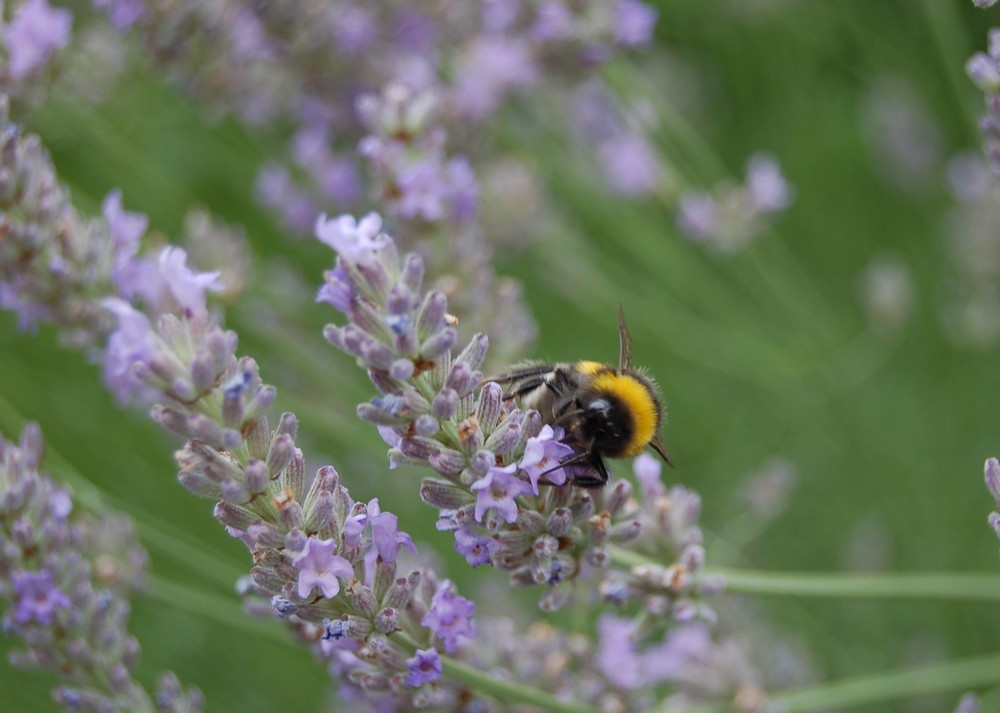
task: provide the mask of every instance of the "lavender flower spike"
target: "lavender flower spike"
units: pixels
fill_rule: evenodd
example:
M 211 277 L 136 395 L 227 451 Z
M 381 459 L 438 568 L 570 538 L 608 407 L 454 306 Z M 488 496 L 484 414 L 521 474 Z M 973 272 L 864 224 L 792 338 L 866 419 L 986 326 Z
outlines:
M 11 652 L 11 662 L 22 668 L 50 670 L 66 682 L 53 690 L 56 701 L 67 708 L 95 713 L 132 711 L 146 713 L 163 710 L 132 676 L 138 660 L 139 646 L 126 630 L 130 599 L 145 583 L 146 554 L 137 543 L 129 520 L 106 513 L 97 518 L 74 510 L 69 493 L 39 471 L 43 445 L 38 427 L 30 423 L 24 430 L 19 445 L 0 439 L 0 607 L 7 610 L 2 619 L 3 629 L 24 643 L 25 649 Z M 159 702 L 169 697 L 176 713 L 201 713 L 202 699 L 196 688 L 185 692 L 170 674 L 154 698 Z

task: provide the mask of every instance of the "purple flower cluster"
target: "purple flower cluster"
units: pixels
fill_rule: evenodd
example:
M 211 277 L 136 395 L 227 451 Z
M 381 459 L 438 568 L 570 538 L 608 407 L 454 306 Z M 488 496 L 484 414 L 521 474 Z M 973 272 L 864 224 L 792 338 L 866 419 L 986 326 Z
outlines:
M 985 461 L 984 472 L 986 485 L 997 505 L 998 510 L 1000 510 L 1000 462 L 995 458 L 990 458 Z M 1000 538 L 1000 512 L 995 511 L 989 514 L 988 520 L 989 524 Z
M 793 201 L 794 191 L 782 174 L 776 160 L 764 154 L 756 154 L 748 160 L 744 184 L 736 186 L 722 184 L 710 193 L 691 191 L 682 195 L 679 202 L 677 220 L 678 227 L 690 239 L 706 243 L 719 252 L 736 252 L 743 249 L 766 229 L 772 216 L 788 208 Z
M 104 513 L 98 518 L 74 510 L 71 495 L 39 470 L 43 447 L 40 430 L 32 423 L 24 429 L 19 444 L 0 440 L 0 603 L 6 611 L 1 621 L 5 632 L 16 636 L 26 647 L 11 653 L 11 663 L 24 668 L 49 670 L 67 682 L 53 691 L 57 702 L 76 711 L 116 711 L 198 713 L 202 708 L 201 695 L 195 688 L 185 693 L 172 675 L 167 674 L 156 697 L 157 705 L 132 675 L 138 661 L 139 645 L 126 631 L 130 599 L 145 583 L 146 558 L 127 519 Z
M 485 335 L 477 335 L 455 358 L 450 351 L 456 340 L 443 293 L 422 289 L 422 262 L 413 253 L 402 259 L 375 214 L 358 221 L 349 216 L 319 221 L 317 237 L 338 252 L 335 268 L 327 272 L 317 299 L 328 302 L 348 317 L 346 326 L 328 325 L 324 333 L 333 346 L 355 356 L 381 394 L 358 408 L 359 417 L 377 426 L 390 447 L 390 462 L 427 466 L 439 476 L 422 480 L 421 499 L 439 510 L 438 530 L 454 532 L 455 547 L 473 567 L 489 564 L 509 571 L 515 585 L 548 585 L 541 604 L 551 610 L 565 603 L 579 574 L 594 570 L 603 573 L 600 588 L 607 599 L 620 603 L 641 597 L 652 614 L 685 618 L 711 612 L 696 601 L 695 573 L 704 560 L 697 520 L 699 502 L 696 495 L 679 488 L 667 494 L 659 483 L 659 469 L 651 477 L 642 507 L 632 499 L 632 486 L 624 480 L 603 491 L 588 491 L 567 485 L 568 475 L 558 464 L 575 453 L 562 439 L 562 431 L 541 423 L 538 412 L 520 410 L 495 383 L 484 383 L 480 369 L 488 349 Z M 634 542 L 644 532 L 660 561 L 673 565 L 615 568 L 608 547 Z
M 995 179 L 1000 178 L 1000 29 L 994 28 L 989 31 L 987 52 L 978 52 L 969 59 L 966 65 L 966 71 L 971 80 L 985 94 L 986 114 L 980 119 L 980 128 L 984 138 L 984 152 Z
M 72 13 L 65 8 L 52 8 L 46 0 L 26 0 L 15 9 L 13 18 L 2 31 L 2 42 L 8 58 L 2 83 L 5 89 L 42 70 L 54 54 L 68 45 L 71 37 Z

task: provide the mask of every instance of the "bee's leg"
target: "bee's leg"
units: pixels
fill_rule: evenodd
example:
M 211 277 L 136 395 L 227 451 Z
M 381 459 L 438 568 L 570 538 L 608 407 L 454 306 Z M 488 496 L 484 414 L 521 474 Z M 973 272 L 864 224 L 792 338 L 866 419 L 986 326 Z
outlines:
M 604 487 L 610 479 L 610 475 L 603 460 L 599 456 L 591 454 L 582 454 L 591 456 L 589 464 L 593 467 L 583 474 L 574 475 L 572 482 L 575 486 L 586 489 L 594 489 Z

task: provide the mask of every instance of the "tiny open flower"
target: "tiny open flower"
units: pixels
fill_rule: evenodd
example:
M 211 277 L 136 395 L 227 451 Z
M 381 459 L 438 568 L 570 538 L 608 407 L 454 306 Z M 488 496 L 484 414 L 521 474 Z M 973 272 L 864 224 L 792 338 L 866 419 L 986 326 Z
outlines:
M 573 449 L 559 440 L 563 435 L 561 427 L 556 432 L 550 425 L 546 424 L 536 437 L 529 438 L 526 443 L 523 457 L 517 466 L 528 475 L 532 490 L 537 495 L 539 491 L 538 484 L 543 473 L 548 481 L 555 485 L 563 485 L 566 481 L 567 475 L 564 469 L 557 467 L 563 460 L 573 455 Z
M 421 620 L 421 624 L 430 628 L 437 638 L 441 640 L 447 653 L 453 653 L 466 641 L 476 638 L 476 630 L 472 620 L 476 607 L 475 603 L 457 594 L 451 580 L 443 580 L 433 596 L 430 608 Z
M 142 383 L 135 375 L 132 368 L 135 363 L 150 364 L 160 354 L 160 346 L 149 320 L 146 315 L 133 308 L 130 304 L 118 298 L 106 298 L 101 304 L 118 318 L 118 329 L 111 334 L 104 356 L 104 376 L 107 384 L 118 399 L 123 402 L 127 401 L 141 393 L 145 389 Z
M 382 248 L 388 243 L 387 239 L 379 233 L 381 229 L 381 217 L 375 213 L 370 213 L 357 222 L 351 215 L 343 215 L 334 219 L 328 219 L 324 213 L 316 221 L 315 232 L 318 239 L 329 246 L 346 259 L 355 262 L 365 262 L 371 258 L 373 252 Z
M 432 682 L 441 677 L 442 667 L 439 655 L 435 648 L 416 651 L 415 656 L 406 660 L 409 671 L 409 675 L 406 683 L 411 686 L 419 686 L 423 684 Z
M 532 493 L 532 486 L 516 476 L 517 464 L 513 464 L 503 467 L 495 466 L 490 468 L 487 475 L 473 483 L 469 488 L 477 494 L 475 517 L 477 521 L 482 522 L 487 510 L 493 509 L 507 522 L 513 522 L 517 519 L 518 509 L 514 498 Z
M 782 174 L 778 163 L 771 157 L 766 154 L 756 154 L 748 160 L 746 171 L 746 184 L 748 195 L 753 206 L 762 213 L 768 213 L 780 211 L 786 209 L 791 203 L 793 196 L 792 188 Z
M 11 574 L 12 589 L 16 599 L 16 606 L 13 617 L 17 623 L 24 624 L 33 620 L 46 626 L 52 624 L 56 613 L 60 609 L 70 607 L 71 603 L 68 597 L 56 585 L 52 573 L 45 571 L 33 572 L 16 570 Z
M 340 592 L 340 583 L 338 577 L 353 577 L 354 570 L 349 561 L 333 554 L 336 544 L 334 540 L 321 540 L 317 538 L 310 538 L 307 543 L 306 550 L 293 560 L 293 565 L 300 570 L 297 592 L 300 598 L 305 599 L 309 597 L 314 587 L 319 587 L 324 597 L 328 599 L 335 597 Z
M 490 563 L 489 544 L 492 539 L 467 527 L 460 527 L 455 530 L 455 549 L 466 558 L 469 565 L 476 567 Z
M 21 80 L 37 71 L 45 65 L 51 55 L 69 44 L 71 36 L 72 15 L 69 10 L 61 8 L 52 8 L 46 0 L 28 0 L 20 8 L 4 32 L 3 38 L 9 58 L 8 72 L 12 79 Z
M 203 314 L 207 309 L 205 291 L 221 291 L 224 287 L 218 280 L 220 272 L 198 273 L 187 266 L 187 254 L 184 249 L 168 245 L 159 255 L 158 265 L 164 291 L 185 314 Z M 166 311 L 157 305 L 159 311 Z
M 416 554 L 416 548 L 410 535 L 398 529 L 398 517 L 392 513 L 381 511 L 378 500 L 374 499 L 368 506 L 368 519 L 372 528 L 372 534 L 376 553 L 387 563 L 395 562 L 400 546 L 404 547 L 412 553 Z

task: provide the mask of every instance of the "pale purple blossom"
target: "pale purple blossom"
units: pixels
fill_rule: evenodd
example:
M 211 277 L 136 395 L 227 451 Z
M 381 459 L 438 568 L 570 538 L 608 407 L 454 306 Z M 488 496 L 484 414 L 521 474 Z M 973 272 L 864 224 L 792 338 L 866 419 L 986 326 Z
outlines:
M 492 539 L 468 527 L 458 527 L 454 532 L 456 551 L 463 555 L 470 566 L 475 567 L 490 563 L 490 555 L 489 546 Z
M 597 151 L 609 186 L 618 193 L 629 196 L 641 196 L 653 193 L 659 185 L 661 174 L 661 168 L 658 155 L 645 137 L 633 132 L 624 132 L 611 137 L 599 144 Z
M 616 9 L 615 38 L 618 44 L 625 46 L 638 46 L 648 44 L 652 38 L 653 33 L 658 16 L 658 11 L 651 6 L 637 0 L 619 0 Z
M 633 472 L 642 488 L 645 498 L 650 499 L 664 494 L 665 490 L 661 478 L 662 465 L 658 459 L 647 453 L 642 453 L 633 460 Z
M 567 476 L 566 471 L 558 466 L 564 460 L 572 456 L 574 452 L 570 446 L 560 441 L 563 435 L 562 429 L 554 430 L 550 425 L 546 424 L 542 428 L 538 435 L 527 440 L 522 458 L 518 465 L 519 469 L 528 475 L 532 490 L 537 495 L 539 491 L 538 484 L 543 473 L 549 482 L 557 486 L 562 485 L 566 482 Z
M 495 36 L 480 36 L 473 40 L 458 65 L 459 69 L 454 86 L 454 101 L 460 112 L 472 119 L 481 119 L 492 113 L 507 94 L 530 86 L 538 80 L 539 72 L 534 60 L 529 43 L 520 38 Z
M 409 675 L 406 683 L 411 686 L 417 686 L 437 680 L 442 675 L 442 666 L 438 652 L 435 648 L 422 650 L 418 649 L 413 657 L 406 660 L 409 671 Z
M 772 158 L 765 154 L 754 154 L 748 161 L 746 171 L 746 189 L 752 206 L 762 213 L 769 213 L 776 212 L 786 209 L 791 203 L 793 196 L 792 190 L 787 181 L 782 174 L 778 163 Z
M 574 18 L 572 13 L 561 0 L 545 0 L 537 7 L 537 17 L 531 32 L 532 37 L 538 41 L 559 41 L 571 38 L 574 31 Z
M 416 554 L 416 548 L 410 535 L 398 529 L 398 519 L 395 514 L 381 511 L 378 500 L 374 499 L 368 506 L 368 518 L 372 528 L 372 534 L 375 550 L 382 560 L 388 563 L 395 562 L 400 546 L 404 547 L 412 553 Z
M 144 16 L 143 0 L 92 0 L 93 7 L 104 12 L 113 26 L 121 30 L 127 30 Z
M 632 690 L 641 686 L 643 682 L 641 663 L 630 620 L 605 613 L 600 617 L 597 624 L 598 648 L 595 659 L 596 667 L 612 685 L 625 689 Z
M 204 314 L 207 310 L 206 291 L 220 291 L 224 288 L 218 280 L 220 271 L 198 273 L 187 266 L 187 252 L 181 248 L 174 246 L 168 246 L 161 251 L 158 261 L 159 274 L 162 278 L 164 291 L 183 312 L 188 315 Z M 156 311 L 167 311 L 162 308 Z
M 476 607 L 475 603 L 457 594 L 453 583 L 449 580 L 444 580 L 439 585 L 432 599 L 431 605 L 420 624 L 431 629 L 437 638 L 441 640 L 447 653 L 454 653 L 463 643 L 476 638 L 476 630 L 472 620 Z
M 665 681 L 674 681 L 682 679 L 685 670 L 694 664 L 705 664 L 711 661 L 714 647 L 708 625 L 700 622 L 680 626 L 669 631 L 664 642 L 646 649 L 642 652 L 640 669 L 647 684 Z
M 475 510 L 475 519 L 481 522 L 487 510 L 493 509 L 507 522 L 514 522 L 517 518 L 518 510 L 515 498 L 532 492 L 532 485 L 516 476 L 517 464 L 512 464 L 504 467 L 496 466 L 489 468 L 487 475 L 473 483 L 469 488 L 478 495 Z
M 705 238 L 715 233 L 719 226 L 720 212 L 717 201 L 709 194 L 696 192 L 683 195 L 680 199 L 678 207 L 677 218 L 678 227 L 692 238 Z
M 340 592 L 340 582 L 338 577 L 351 577 L 355 574 L 352 565 L 345 559 L 333 554 L 336 548 L 336 543 L 333 539 L 323 540 L 314 537 L 308 539 L 305 550 L 293 560 L 293 565 L 300 570 L 297 591 L 300 598 L 307 599 L 315 587 L 319 588 L 325 598 L 329 599 L 335 597 Z
M 25 624 L 33 620 L 45 626 L 52 624 L 57 611 L 71 606 L 71 600 L 56 585 L 52 573 L 44 570 L 35 572 L 16 570 L 11 573 L 11 586 L 16 599 L 16 606 L 13 616 L 15 622 Z
M 128 302 L 118 298 L 106 298 L 100 303 L 118 319 L 118 328 L 110 335 L 103 359 L 104 378 L 109 388 L 120 402 L 126 402 L 146 392 L 147 386 L 134 374 L 133 365 L 137 363 L 151 365 L 161 352 L 161 346 L 146 315 L 132 307 Z
M 328 303 L 340 312 L 348 313 L 357 293 L 356 287 L 345 269 L 338 264 L 334 269 L 324 273 L 324 283 L 317 292 L 316 301 Z
M 325 214 L 320 215 L 315 224 L 315 233 L 318 239 L 332 248 L 346 260 L 353 262 L 363 263 L 372 258 L 374 252 L 380 250 L 388 244 L 388 238 L 380 233 L 383 219 L 376 213 L 369 213 L 358 222 L 352 215 L 343 215 L 329 220 Z
M 69 10 L 62 8 L 52 8 L 46 0 L 28 0 L 17 11 L 13 19 L 4 31 L 4 41 L 9 59 L 8 72 L 12 79 L 20 80 L 34 73 L 44 66 L 52 54 L 68 45 L 71 37 L 72 14 Z

